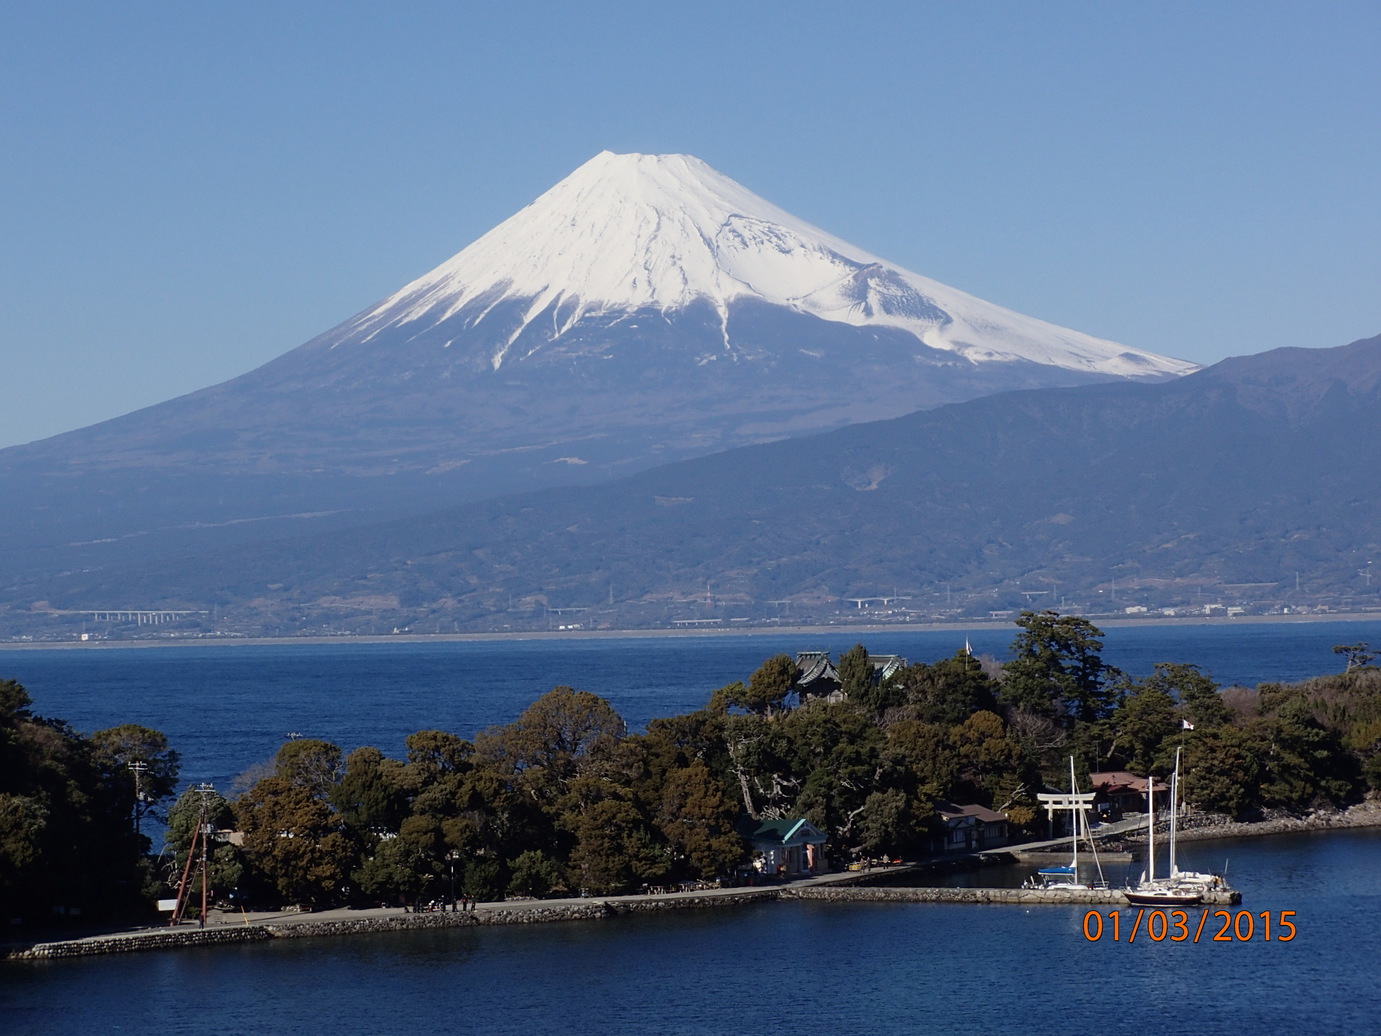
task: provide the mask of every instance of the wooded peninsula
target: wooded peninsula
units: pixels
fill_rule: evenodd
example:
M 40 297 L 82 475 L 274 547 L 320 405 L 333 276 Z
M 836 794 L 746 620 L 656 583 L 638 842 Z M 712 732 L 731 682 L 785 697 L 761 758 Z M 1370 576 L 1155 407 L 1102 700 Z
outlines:
M 832 861 L 925 856 L 942 833 L 939 804 L 972 803 L 1004 815 L 1014 838 L 1045 833 L 1036 793 L 1068 785 L 1071 755 L 1083 788 L 1093 770 L 1168 775 L 1183 748 L 1185 797 L 1196 809 L 1240 819 L 1348 805 L 1381 793 L 1381 670 L 1367 644 L 1337 646 L 1346 671 L 1295 684 L 1221 689 L 1192 663 L 1161 663 L 1150 676 L 1132 677 L 1102 662 L 1102 631 L 1080 616 L 1023 611 L 1007 663 L 962 652 L 930 665 L 872 657 L 861 644 L 829 663 L 830 682 L 812 682 L 803 660 L 778 654 L 747 679 L 713 691 L 700 711 L 650 721 L 645 733 L 630 733 L 612 705 L 594 693 L 561 686 L 540 697 L 512 723 L 482 731 L 473 741 L 436 729 L 410 735 L 405 760 L 313 739 L 290 740 L 272 760 L 243 776 L 238 796 L 179 787 L 180 756 L 159 731 L 129 723 L 88 735 L 34 713 L 28 693 L 15 681 L 0 681 L 0 911 L 14 920 L 141 918 L 188 872 L 195 886 L 201 871 L 185 867 L 199 827 L 209 826 L 208 894 L 235 907 L 374 905 L 463 896 L 478 899 L 628 892 L 679 881 L 737 881 L 754 863 L 744 821 L 803 818 L 827 835 Z M 157 856 L 143 828 L 166 825 L 167 847 Z

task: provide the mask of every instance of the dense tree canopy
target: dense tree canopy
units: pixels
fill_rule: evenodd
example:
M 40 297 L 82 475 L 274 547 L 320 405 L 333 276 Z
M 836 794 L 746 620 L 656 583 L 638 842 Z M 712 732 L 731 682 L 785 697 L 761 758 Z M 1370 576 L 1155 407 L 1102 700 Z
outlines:
M 86 739 L 61 721 L 34 715 L 28 693 L 17 682 L 0 680 L 0 917 L 76 916 L 97 917 L 129 911 L 149 902 L 144 894 L 153 877 L 145 858 L 149 840 L 135 830 L 139 813 L 163 801 L 177 776 L 177 758 L 159 732 L 127 725 Z M 130 762 L 149 764 L 143 800 L 136 798 Z
M 732 876 L 750 857 L 738 820 L 805 817 L 829 833 L 832 854 L 925 854 L 937 834 L 937 803 L 972 803 L 1003 810 L 1015 832 L 1040 830 L 1036 793 L 1067 786 L 1070 755 L 1083 782 L 1097 768 L 1167 775 L 1182 747 L 1185 794 L 1195 807 L 1247 818 L 1270 808 L 1298 811 L 1354 800 L 1366 790 L 1381 791 L 1381 671 L 1370 664 L 1365 645 L 1346 646 L 1347 672 L 1298 684 L 1221 693 L 1209 675 L 1190 664 L 1164 663 L 1140 681 L 1118 673 L 1101 660 L 1102 633 L 1084 618 L 1024 612 L 1006 666 L 974 659 L 966 649 L 936 663 L 905 665 L 883 680 L 863 644 L 840 656 L 838 695 L 799 699 L 795 660 L 775 655 L 746 679 L 714 692 L 704 710 L 650 721 L 646 733 L 632 734 L 611 704 L 594 693 L 561 686 L 539 698 L 511 723 L 481 732 L 473 743 L 443 730 L 410 735 L 404 760 L 367 746 L 346 754 L 329 742 L 301 738 L 285 744 L 257 781 L 232 803 L 214 793 L 186 792 L 167 815 L 170 863 L 161 877 L 181 875 L 203 806 L 214 830 L 238 829 L 241 838 L 214 837 L 208 887 L 214 897 L 244 903 L 412 902 L 461 894 L 479 897 L 620 892 L 674 880 Z M 130 904 L 155 890 L 137 824 L 172 797 L 178 780 L 178 756 L 159 732 L 129 723 L 82 738 L 62 722 L 34 716 L 27 692 L 13 681 L 0 683 L 0 903 L 15 916 L 68 906 L 90 911 Z

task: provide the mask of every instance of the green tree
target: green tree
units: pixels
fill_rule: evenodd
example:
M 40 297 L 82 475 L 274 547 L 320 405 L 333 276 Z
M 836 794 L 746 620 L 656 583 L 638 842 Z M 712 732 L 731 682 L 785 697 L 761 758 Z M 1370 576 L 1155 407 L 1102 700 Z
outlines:
M 1261 800 L 1262 758 L 1264 746 L 1253 733 L 1231 727 L 1224 727 L 1194 736 L 1190 741 L 1185 752 L 1183 777 L 1186 800 L 1195 807 L 1211 812 L 1222 812 L 1241 820 L 1259 807 Z
M 1176 716 L 1174 699 L 1158 683 L 1148 682 L 1135 686 L 1124 698 L 1112 715 L 1110 725 L 1113 732 L 1112 754 L 1128 769 L 1140 773 L 1148 773 L 1161 751 L 1162 744 L 1182 729 Z
M 160 805 L 175 796 L 179 774 L 179 754 L 171 748 L 165 735 L 158 731 L 136 724 L 124 724 L 97 732 L 90 737 L 95 759 L 103 774 L 103 778 L 121 800 L 128 803 L 128 810 L 137 828 L 141 828 L 143 817 L 150 815 L 158 816 Z
M 151 878 L 144 857 L 147 840 L 136 836 L 131 819 L 131 798 L 107 780 L 108 773 L 95 745 L 63 722 L 34 715 L 28 693 L 18 682 L 0 680 L 0 917 L 51 917 L 53 911 L 79 911 L 84 918 L 111 916 L 146 908 L 142 895 Z
M 950 730 L 949 737 L 958 758 L 958 778 L 953 789 L 954 796 L 963 802 L 973 802 L 991 806 L 998 803 L 1020 783 L 1021 749 L 1017 741 L 1009 735 L 1001 718 L 992 712 L 978 712 Z
M 789 741 L 780 724 L 758 715 L 727 715 L 723 733 L 729 759 L 729 773 L 742 798 L 743 812 L 752 815 L 759 815 L 765 811 L 777 815 L 788 808 L 799 788 L 786 757 L 790 747 Z
M 868 715 L 847 702 L 836 705 L 818 703 L 789 715 L 776 725 L 786 744 L 781 754 L 787 762 L 787 775 L 801 787 L 790 812 L 804 816 L 844 844 L 856 837 L 852 827 L 874 785 L 881 767 L 882 733 Z
M 416 845 L 397 837 L 386 837 L 379 840 L 351 872 L 351 880 L 364 899 L 381 903 L 396 903 L 400 898 L 406 903 L 415 903 L 434 876 Z
M 509 869 L 511 874 L 507 891 L 513 895 L 541 898 L 564 886 L 563 869 L 559 861 L 549 855 L 538 850 L 526 850 L 513 860 Z
M 1371 650 L 1368 643 L 1363 642 L 1352 645 L 1337 645 L 1333 647 L 1333 653 L 1341 655 L 1345 655 L 1347 660 L 1345 672 L 1351 673 L 1357 670 L 1375 668 L 1371 664 L 1376 657 L 1376 653 Z
M 345 824 L 360 833 L 377 836 L 396 832 L 409 811 L 405 769 L 398 761 L 385 757 L 378 748 L 362 747 L 350 753 L 345 759 L 344 772 L 339 782 L 330 789 L 330 801 Z
M 874 693 L 878 688 L 875 671 L 866 648 L 861 642 L 842 655 L 836 668 L 840 678 L 841 689 L 845 697 L 852 702 L 870 707 L 874 706 Z M 793 662 L 793 679 L 796 672 Z
M 1096 720 L 1110 711 L 1114 701 L 1112 689 L 1117 672 L 1101 660 L 1102 632 L 1086 619 L 1048 610 L 1039 613 L 1024 611 L 1016 623 L 1022 630 L 1012 644 L 1013 659 L 1005 665 L 1001 692 L 1004 703 L 1042 715 L 1055 716 L 1067 713 L 1085 721 Z
M 627 725 L 606 700 L 594 694 L 562 686 L 544 695 L 526 709 L 514 724 L 484 732 L 478 739 L 475 754 L 480 763 L 523 778 L 529 791 L 548 801 L 553 800 L 576 774 L 582 762 L 603 742 L 624 738 Z
M 997 685 L 985 672 L 977 660 L 962 650 L 953 656 L 931 665 L 919 663 L 908 666 L 894 676 L 892 681 L 902 689 L 908 715 L 925 722 L 953 726 L 978 711 L 997 711 Z
M 571 871 L 580 887 L 598 895 L 630 891 L 644 884 L 661 880 L 668 873 L 669 859 L 665 849 L 657 843 L 646 821 L 631 802 L 612 797 L 595 803 L 582 813 L 570 818 L 570 827 L 576 837 L 576 844 L 570 856 Z
M 923 851 L 931 833 L 931 819 L 934 815 L 934 800 L 914 798 L 897 788 L 871 792 L 865 801 L 863 811 L 856 825 L 858 833 L 858 848 L 870 855 L 876 854 L 891 855 L 898 853 L 905 855 Z
M 482 901 L 495 901 L 502 897 L 504 886 L 504 872 L 499 860 L 486 857 L 474 857 L 466 860 L 462 879 L 462 891 L 471 898 Z
M 1147 686 L 1162 691 L 1173 698 L 1180 706 L 1181 718 L 1189 720 L 1197 731 L 1220 727 L 1230 721 L 1232 713 L 1218 693 L 1218 685 L 1193 664 L 1157 663 L 1154 674 L 1146 681 Z
M 322 740 L 306 738 L 290 740 L 279 749 L 274 759 L 274 771 L 276 775 L 298 786 L 305 788 L 318 798 L 328 800 L 342 773 L 342 751 L 338 746 Z
M 707 878 L 731 872 L 735 865 L 746 857 L 748 847 L 734 828 L 740 812 L 725 792 L 723 785 L 699 759 L 673 772 L 666 779 L 658 817 L 658 826 L 673 852 L 685 858 L 696 875 Z
M 765 661 L 752 675 L 747 686 L 739 680 L 715 691 L 707 707 L 712 713 L 722 714 L 736 708 L 758 716 L 771 717 L 783 712 L 787 699 L 794 689 L 798 673 L 795 660 L 790 655 L 780 654 Z
M 893 724 L 888 728 L 881 761 L 893 784 L 913 798 L 930 802 L 949 797 L 959 778 L 960 756 L 949 735 L 949 729 L 940 724 L 908 719 Z
M 1305 809 L 1322 800 L 1335 804 L 1346 798 L 1355 785 L 1357 776 L 1355 759 L 1346 752 L 1336 731 L 1325 728 L 1313 715 L 1303 698 L 1296 698 L 1285 703 L 1276 714 L 1258 723 L 1267 747 L 1262 763 L 1261 800 L 1264 805 L 1295 810 Z
M 463 774 L 471 768 L 474 748 L 470 742 L 453 734 L 436 730 L 416 732 L 407 738 L 408 764 L 419 776 L 423 783 L 434 782 L 449 774 Z
M 748 691 L 748 703 L 751 710 L 770 716 L 782 710 L 795 685 L 797 674 L 796 661 L 788 655 L 781 654 L 768 659 L 751 676 Z
M 233 804 L 238 828 L 244 833 L 243 850 L 247 863 L 284 902 L 322 905 L 340 902 L 346 895 L 346 878 L 358 863 L 354 845 L 344 832 L 340 818 L 314 791 L 309 781 L 297 782 L 291 776 L 278 775 L 263 779 Z
M 648 722 L 647 733 L 642 738 L 648 772 L 649 795 L 648 802 L 650 807 L 658 803 L 668 775 L 699 761 L 718 777 L 727 781 L 730 771 L 730 762 L 725 734 L 726 718 L 724 714 L 705 709 L 693 713 L 667 718 L 656 718 Z

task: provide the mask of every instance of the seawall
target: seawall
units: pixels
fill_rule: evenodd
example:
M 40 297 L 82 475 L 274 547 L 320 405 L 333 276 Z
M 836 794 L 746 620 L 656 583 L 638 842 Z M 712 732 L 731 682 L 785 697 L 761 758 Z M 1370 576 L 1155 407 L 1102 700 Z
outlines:
M 224 924 L 201 928 L 165 929 L 42 943 L 8 953 L 6 960 L 36 960 L 259 942 L 267 940 L 349 936 L 411 930 L 546 923 L 602 919 L 623 914 L 747 905 L 779 899 L 779 889 L 760 889 L 710 896 L 626 897 L 569 904 L 540 904 L 518 907 L 495 906 L 464 913 L 389 914 L 369 917 L 311 920 L 309 915 L 296 915 L 281 920 L 244 924 Z
M 41 943 L 8 954 L 8 960 L 38 960 L 259 942 L 270 940 L 351 936 L 413 930 L 600 920 L 626 914 L 752 905 L 780 900 L 1029 905 L 1108 905 L 1123 908 L 1127 903 L 1119 890 L 1066 890 L 924 887 L 883 887 L 831 884 L 800 887 L 722 891 L 714 894 L 653 897 L 621 897 L 587 901 L 510 906 L 487 906 L 476 911 L 456 913 L 389 914 L 355 918 L 311 919 L 311 915 L 296 915 L 272 921 L 126 933 L 82 939 Z M 1239 891 L 1206 893 L 1204 906 L 1234 905 L 1242 901 Z

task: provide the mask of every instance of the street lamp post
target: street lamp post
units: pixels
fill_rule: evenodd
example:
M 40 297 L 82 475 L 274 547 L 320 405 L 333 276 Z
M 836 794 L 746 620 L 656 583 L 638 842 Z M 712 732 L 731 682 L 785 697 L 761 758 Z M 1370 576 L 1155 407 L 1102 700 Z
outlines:
M 454 912 L 456 901 L 455 889 L 455 861 L 460 858 L 460 854 L 458 850 L 452 849 L 446 855 L 450 870 L 450 902 Z

